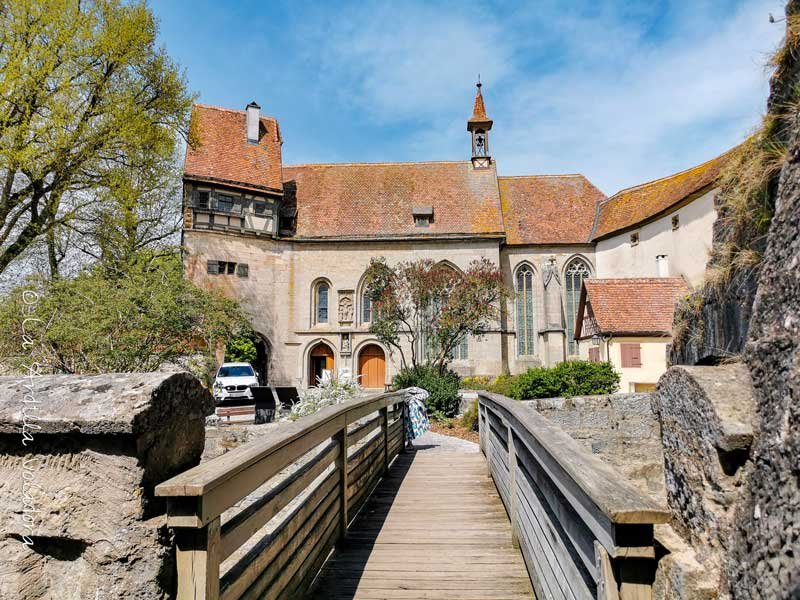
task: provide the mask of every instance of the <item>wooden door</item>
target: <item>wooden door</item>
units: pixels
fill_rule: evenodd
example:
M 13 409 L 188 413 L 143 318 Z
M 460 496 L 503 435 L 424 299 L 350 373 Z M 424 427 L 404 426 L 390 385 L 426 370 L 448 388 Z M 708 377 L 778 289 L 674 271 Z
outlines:
M 377 345 L 372 344 L 365 347 L 361 352 L 359 356 L 359 368 L 358 373 L 360 377 L 359 381 L 361 386 L 367 388 L 378 388 L 383 389 L 385 385 L 385 355 L 383 350 Z
M 320 343 L 311 350 L 310 357 L 309 379 L 308 386 L 316 386 L 323 377 L 325 371 L 330 371 L 330 375 L 333 376 L 334 362 L 334 357 L 333 352 L 327 345 Z

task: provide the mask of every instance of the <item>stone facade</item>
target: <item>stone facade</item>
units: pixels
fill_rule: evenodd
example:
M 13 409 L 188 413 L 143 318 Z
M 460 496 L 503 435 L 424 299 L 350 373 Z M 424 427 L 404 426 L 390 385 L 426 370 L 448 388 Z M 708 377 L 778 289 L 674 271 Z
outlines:
M 369 324 L 363 322 L 362 278 L 371 258 L 383 256 L 391 263 L 422 258 L 445 262 L 459 269 L 466 269 L 471 261 L 484 257 L 501 266 L 509 287 L 513 287 L 514 275 L 521 264 L 530 265 L 535 272 L 534 301 L 537 355 L 517 357 L 513 304 L 504 310 L 502 320 L 480 337 L 468 339 L 468 358 L 454 360 L 451 367 L 465 375 L 493 375 L 505 372 L 521 372 L 534 365 L 551 364 L 564 360 L 566 343 L 562 277 L 553 283 L 559 305 L 549 311 L 558 318 L 557 326 L 546 322 L 544 288 L 541 278 L 542 270 L 552 257 L 562 274 L 569 261 L 577 257 L 593 268 L 594 257 L 590 245 L 559 247 L 552 246 L 507 248 L 495 239 L 448 241 L 348 241 L 302 242 L 192 230 L 183 232 L 188 276 L 200 285 L 218 289 L 237 299 L 251 318 L 254 328 L 269 345 L 269 381 L 274 385 L 309 386 L 309 353 L 319 342 L 326 345 L 334 352 L 334 369 L 338 374 L 343 369 L 356 374 L 360 351 L 370 343 L 383 347 L 369 331 Z M 329 323 L 314 324 L 314 287 L 321 280 L 330 285 Z M 248 264 L 248 276 L 208 274 L 208 260 Z M 399 368 L 399 359 L 383 348 L 387 355 L 386 384 Z M 347 310 L 341 309 L 341 301 L 347 302 Z
M 203 451 L 205 416 L 213 411 L 213 399 L 194 377 L 186 373 L 80 375 L 43 376 L 21 381 L 19 377 L 0 377 L 0 476 L 0 511 L 3 515 L 0 531 L 0 598 L 20 600 L 92 600 L 108 598 L 151 600 L 173 597 L 175 582 L 174 552 L 164 513 L 164 503 L 152 496 L 155 485 L 197 464 Z

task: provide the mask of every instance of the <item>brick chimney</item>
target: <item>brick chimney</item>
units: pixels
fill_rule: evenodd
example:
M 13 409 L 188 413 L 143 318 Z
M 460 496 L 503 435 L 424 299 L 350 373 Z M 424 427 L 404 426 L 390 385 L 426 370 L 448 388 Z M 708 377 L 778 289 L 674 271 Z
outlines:
M 246 106 L 246 129 L 248 142 L 253 143 L 258 143 L 259 139 L 260 107 L 254 100 Z

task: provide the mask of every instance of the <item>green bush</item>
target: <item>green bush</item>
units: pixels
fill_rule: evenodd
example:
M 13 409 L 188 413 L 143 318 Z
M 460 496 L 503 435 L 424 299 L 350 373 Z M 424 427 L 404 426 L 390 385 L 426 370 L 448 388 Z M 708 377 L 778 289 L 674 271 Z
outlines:
M 620 377 L 610 362 L 597 363 L 579 360 L 563 362 L 552 368 L 541 367 L 531 368 L 525 373 L 515 377 L 509 385 L 509 396 L 519 400 L 555 397 L 569 397 L 585 395 L 610 394 L 618 391 Z
M 460 379 L 455 372 L 447 370 L 441 375 L 433 365 L 425 364 L 414 367 L 403 368 L 393 379 L 393 389 L 401 389 L 411 387 L 419 387 L 429 392 L 430 396 L 427 401 L 428 413 L 432 419 L 453 418 L 458 412 L 460 399 L 458 394 Z
M 465 428 L 474 431 L 478 431 L 478 401 L 474 400 L 461 419 L 461 425 Z

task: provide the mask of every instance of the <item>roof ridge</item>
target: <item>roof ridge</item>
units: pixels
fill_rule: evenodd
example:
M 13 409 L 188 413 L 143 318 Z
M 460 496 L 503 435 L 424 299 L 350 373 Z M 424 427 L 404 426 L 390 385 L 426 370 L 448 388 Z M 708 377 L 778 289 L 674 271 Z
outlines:
M 619 282 L 640 282 L 644 281 L 661 282 L 671 282 L 678 281 L 685 283 L 682 277 L 678 276 L 674 276 L 662 277 L 654 276 L 652 277 L 630 277 L 608 278 L 587 278 L 585 282 L 596 283 Z
M 716 161 L 735 150 L 739 145 L 701 163 L 695 165 L 674 173 L 619 190 L 615 193 L 607 198 L 604 204 L 612 200 L 621 194 L 645 187 L 659 182 L 668 180 L 705 166 Z
M 193 103 L 193 107 L 198 107 L 237 114 L 244 115 L 245 111 L 218 106 L 201 103 Z M 272 120 L 277 122 L 277 118 L 273 116 L 264 114 L 260 114 L 260 118 L 264 118 Z
M 393 161 L 371 162 L 357 162 L 335 163 L 303 163 L 299 164 L 283 165 L 283 168 L 312 167 L 329 167 L 352 166 L 370 166 L 393 165 L 417 165 L 440 164 L 458 164 L 469 165 L 471 161 L 467 160 L 462 160 L 458 161 Z
M 581 173 L 565 173 L 563 174 L 543 174 L 521 175 L 504 175 L 502 176 L 498 175 L 498 179 L 513 179 L 536 178 L 559 178 L 576 177 L 580 177 L 589 181 L 585 175 Z

